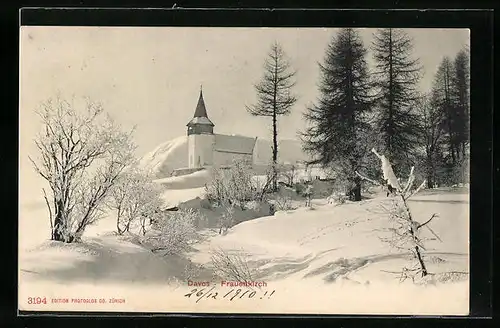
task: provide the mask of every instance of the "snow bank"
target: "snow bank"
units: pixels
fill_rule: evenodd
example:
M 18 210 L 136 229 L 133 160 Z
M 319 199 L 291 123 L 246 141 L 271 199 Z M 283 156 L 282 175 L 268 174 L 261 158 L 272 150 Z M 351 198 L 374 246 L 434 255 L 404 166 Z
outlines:
M 189 189 L 203 187 L 209 182 L 211 178 L 211 174 L 209 170 L 201 170 L 187 175 L 170 177 L 154 180 L 154 182 L 160 184 L 166 188 L 180 190 L 185 189 Z
M 168 176 L 176 169 L 188 166 L 188 151 L 187 136 L 181 136 L 163 143 L 158 146 L 152 151 L 143 156 L 140 161 L 139 165 L 146 170 L 151 170 L 155 175 L 163 177 Z
M 255 298 L 221 298 L 217 300 L 190 298 L 183 296 L 196 287 L 187 286 L 184 261 L 160 257 L 124 239 L 103 232 L 113 228 L 113 217 L 106 218 L 87 230 L 82 245 L 72 245 L 46 243 L 31 251 L 21 251 L 20 258 L 19 300 L 21 309 L 88 311 L 192 312 L 239 313 L 407 314 L 442 315 L 467 315 L 469 304 L 469 285 L 467 280 L 417 286 L 408 281 L 399 284 L 398 276 L 387 271 L 399 271 L 410 262 L 405 254 L 391 248 L 379 238 L 388 224 L 387 215 L 381 206 L 390 206 L 391 198 L 383 197 L 338 206 L 326 205 L 290 211 L 243 222 L 231 228 L 225 236 L 213 234 L 187 255 L 194 262 L 209 265 L 211 250 L 241 251 L 245 256 L 249 266 L 256 269 L 258 281 L 266 281 L 267 287 L 257 290 Z M 468 271 L 469 229 L 468 194 L 452 193 L 423 194 L 408 201 L 415 219 L 422 222 L 435 213 L 440 214 L 430 225 L 443 241 L 427 240 L 424 255 L 430 272 Z M 33 295 L 43 295 L 48 298 L 124 298 L 125 303 L 88 304 L 68 303 L 29 305 L 26 299 Z M 31 236 L 22 231 L 23 243 L 40 234 L 38 221 L 46 224 L 46 214 L 25 211 L 21 214 L 25 220 L 21 225 Z M 172 196 L 183 193 L 188 202 L 199 196 L 203 188 L 170 190 Z M 220 287 L 220 280 L 211 282 L 221 296 L 233 289 Z M 217 217 L 218 213 L 212 209 L 202 209 Z M 198 278 L 209 281 L 211 277 Z

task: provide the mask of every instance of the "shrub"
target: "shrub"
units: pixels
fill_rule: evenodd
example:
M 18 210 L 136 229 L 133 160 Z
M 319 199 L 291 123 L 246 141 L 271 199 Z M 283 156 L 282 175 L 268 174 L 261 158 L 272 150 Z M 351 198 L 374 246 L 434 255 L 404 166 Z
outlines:
M 197 211 L 191 209 L 185 210 L 182 209 L 178 211 L 166 213 L 157 220 L 154 224 L 155 233 L 145 237 L 144 241 L 150 244 L 152 251 L 163 251 L 167 255 L 179 254 L 187 250 L 192 242 L 198 240 L 200 237 L 196 229 L 195 223 L 200 220 L 201 214 Z
M 211 263 L 213 267 L 214 271 L 220 278 L 230 280 L 241 282 L 252 281 L 255 274 L 250 268 L 248 264 L 248 260 L 242 255 L 242 251 L 240 254 L 236 253 L 230 253 L 220 248 L 211 252 Z
M 219 234 L 226 234 L 229 229 L 234 225 L 234 207 L 230 206 L 229 206 L 225 208 L 225 212 L 221 215 L 219 223 Z
M 231 206 L 236 205 L 243 208 L 245 202 L 251 201 L 259 199 L 260 194 L 262 190 L 258 182 L 253 179 L 253 174 L 251 168 L 246 162 L 240 161 L 235 161 L 231 167 L 225 169 L 223 168 L 214 168 L 213 170 L 211 182 L 205 187 L 207 197 L 210 201 L 222 206 L 231 205 Z
M 286 211 L 293 210 L 295 209 L 292 203 L 292 200 L 290 196 L 285 195 L 281 192 L 276 193 L 275 202 L 275 209 L 279 211 Z

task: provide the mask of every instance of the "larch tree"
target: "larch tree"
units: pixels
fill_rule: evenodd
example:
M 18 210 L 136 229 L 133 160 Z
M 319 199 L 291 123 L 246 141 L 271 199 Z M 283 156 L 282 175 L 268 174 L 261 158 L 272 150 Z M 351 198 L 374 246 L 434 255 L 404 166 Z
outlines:
M 246 106 L 247 111 L 254 116 L 272 117 L 272 161 L 273 168 L 272 189 L 277 191 L 277 173 L 278 151 L 278 116 L 290 114 L 292 106 L 296 103 L 297 98 L 291 91 L 295 84 L 295 79 L 296 71 L 292 69 L 291 65 L 282 47 L 278 42 L 274 42 L 264 62 L 264 73 L 261 81 L 255 85 L 257 96 L 257 101 L 254 105 Z
M 453 64 L 449 57 L 444 57 L 441 62 L 436 73 L 432 89 L 432 105 L 440 110 L 442 119 L 442 125 L 444 132 L 447 151 L 448 162 L 451 167 L 455 166 L 458 160 L 460 145 L 459 137 L 456 129 L 458 116 L 457 112 L 454 89 L 454 85 L 453 74 L 454 76 Z
M 426 178 L 427 188 L 433 188 L 439 179 L 439 173 L 443 163 L 443 158 L 442 149 L 444 133 L 443 126 L 443 116 L 438 106 L 436 106 L 432 99 L 431 95 L 426 94 L 421 97 L 416 107 L 418 111 L 420 119 L 421 146 L 423 150 L 423 156 L 422 160 Z
M 408 171 L 413 161 L 414 150 L 418 140 L 418 116 L 414 109 L 415 103 L 419 98 L 418 84 L 420 79 L 421 66 L 418 59 L 412 58 L 413 41 L 402 29 L 385 28 L 376 31 L 372 45 L 375 63 L 373 75 L 377 89 L 377 107 L 378 117 L 376 121 L 376 129 L 381 135 L 382 142 L 379 149 L 390 159 L 397 174 L 401 174 Z
M 51 229 L 51 239 L 69 243 L 79 241 L 87 226 L 99 220 L 105 212 L 105 204 L 111 190 L 116 183 L 119 175 L 133 160 L 134 145 L 131 138 L 131 133 L 123 132 L 120 128 L 110 117 L 105 115 L 103 108 L 100 104 L 87 100 L 81 109 L 73 102 L 58 97 L 43 103 L 38 111 L 43 128 L 34 142 L 38 149 L 39 157 L 34 159 L 30 157 L 35 170 L 48 184 L 50 189 L 48 193 L 43 189 L 44 196 L 48 210 Z
M 470 106 L 469 89 L 470 68 L 468 52 L 464 49 L 459 51 L 454 60 L 453 88 L 454 98 L 456 105 L 456 118 L 454 126 L 457 136 L 457 142 L 460 148 L 460 155 L 462 159 L 466 154 L 466 147 L 469 141 L 469 120 L 470 115 L 469 110 Z
M 351 200 L 361 201 L 361 180 L 356 174 L 363 166 L 370 148 L 368 136 L 371 128 L 367 118 L 372 106 L 371 84 L 366 59 L 367 51 L 358 33 L 353 28 L 344 28 L 334 36 L 326 51 L 324 63 L 319 64 L 320 74 L 319 89 L 320 95 L 316 103 L 308 107 L 304 116 L 309 125 L 302 134 L 303 149 L 313 157 L 309 164 L 319 164 L 337 171 L 340 176 L 348 181 L 348 192 Z

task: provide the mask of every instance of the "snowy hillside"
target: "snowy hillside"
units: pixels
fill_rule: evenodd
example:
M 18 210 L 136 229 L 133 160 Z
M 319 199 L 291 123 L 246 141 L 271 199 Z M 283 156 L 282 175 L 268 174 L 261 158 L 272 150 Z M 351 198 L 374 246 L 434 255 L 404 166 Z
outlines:
M 165 257 L 154 254 L 128 238 L 114 235 L 114 217 L 110 216 L 89 228 L 82 244 L 62 244 L 46 241 L 28 248 L 21 238 L 19 299 L 22 308 L 27 308 L 26 300 L 29 295 L 45 295 L 49 298 L 97 298 L 101 297 L 123 299 L 125 303 L 88 304 L 68 303 L 52 304 L 50 308 L 59 310 L 108 311 L 140 311 L 203 312 L 319 313 L 426 314 L 466 314 L 468 310 L 468 280 L 443 283 L 438 281 L 425 286 L 419 286 L 407 281 L 400 283 L 396 272 L 409 263 L 406 255 L 390 247 L 379 238 L 388 224 L 387 218 L 381 211 L 381 205 L 391 200 L 385 197 L 377 197 L 370 200 L 338 206 L 316 203 L 313 209 L 303 208 L 237 224 L 226 236 L 207 231 L 207 238 L 184 257 Z M 431 227 L 442 239 L 428 241 L 426 258 L 430 271 L 436 274 L 444 272 L 468 272 L 468 194 L 443 191 L 437 191 L 416 196 L 409 206 L 420 221 L 437 212 L 440 216 Z M 209 299 L 198 301 L 184 296 L 196 287 L 188 287 L 188 279 L 199 281 L 212 281 L 208 270 L 212 251 L 218 249 L 239 253 L 256 273 L 254 280 L 267 282 L 267 287 L 260 290 L 254 299 L 240 298 L 232 300 L 221 297 L 232 289 L 214 285 L 221 298 L 216 301 Z M 185 268 L 193 263 L 203 264 L 205 268 L 197 273 L 188 273 Z M 33 226 L 24 225 L 26 229 L 31 228 L 30 237 L 45 232 Z M 40 303 L 29 308 L 44 310 L 48 306 Z M 24 212 L 31 217 L 36 213 Z M 48 237 L 44 234 L 38 240 Z
M 159 177 L 164 177 L 169 176 L 172 171 L 179 168 L 187 167 L 188 163 L 188 159 L 187 136 L 182 136 L 162 143 L 153 150 L 145 155 L 140 160 L 140 166 L 148 170 Z
M 169 177 L 172 171 L 179 168 L 183 168 L 188 166 L 188 157 L 187 136 L 181 136 L 161 144 L 153 150 L 142 157 L 139 164 L 144 168 L 152 171 L 158 178 Z M 279 143 L 279 161 L 283 163 L 293 163 L 297 161 L 305 160 L 308 157 L 302 152 L 300 141 L 296 140 L 281 140 Z M 254 152 L 254 162 L 258 165 L 265 165 L 269 163 L 272 155 L 271 148 L 272 142 L 265 139 L 257 139 Z

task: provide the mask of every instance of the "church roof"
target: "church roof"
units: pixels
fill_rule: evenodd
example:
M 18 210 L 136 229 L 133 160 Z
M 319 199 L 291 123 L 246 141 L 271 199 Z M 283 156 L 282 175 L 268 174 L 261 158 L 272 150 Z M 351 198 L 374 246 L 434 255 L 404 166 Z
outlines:
M 256 142 L 256 138 L 242 136 L 224 135 L 216 134 L 215 137 L 214 151 L 233 153 L 244 154 L 253 154 L 254 147 Z
M 188 125 L 193 124 L 205 124 L 214 126 L 214 125 L 210 120 L 208 117 L 202 91 L 201 89 L 198 101 L 193 118 L 188 124 Z

